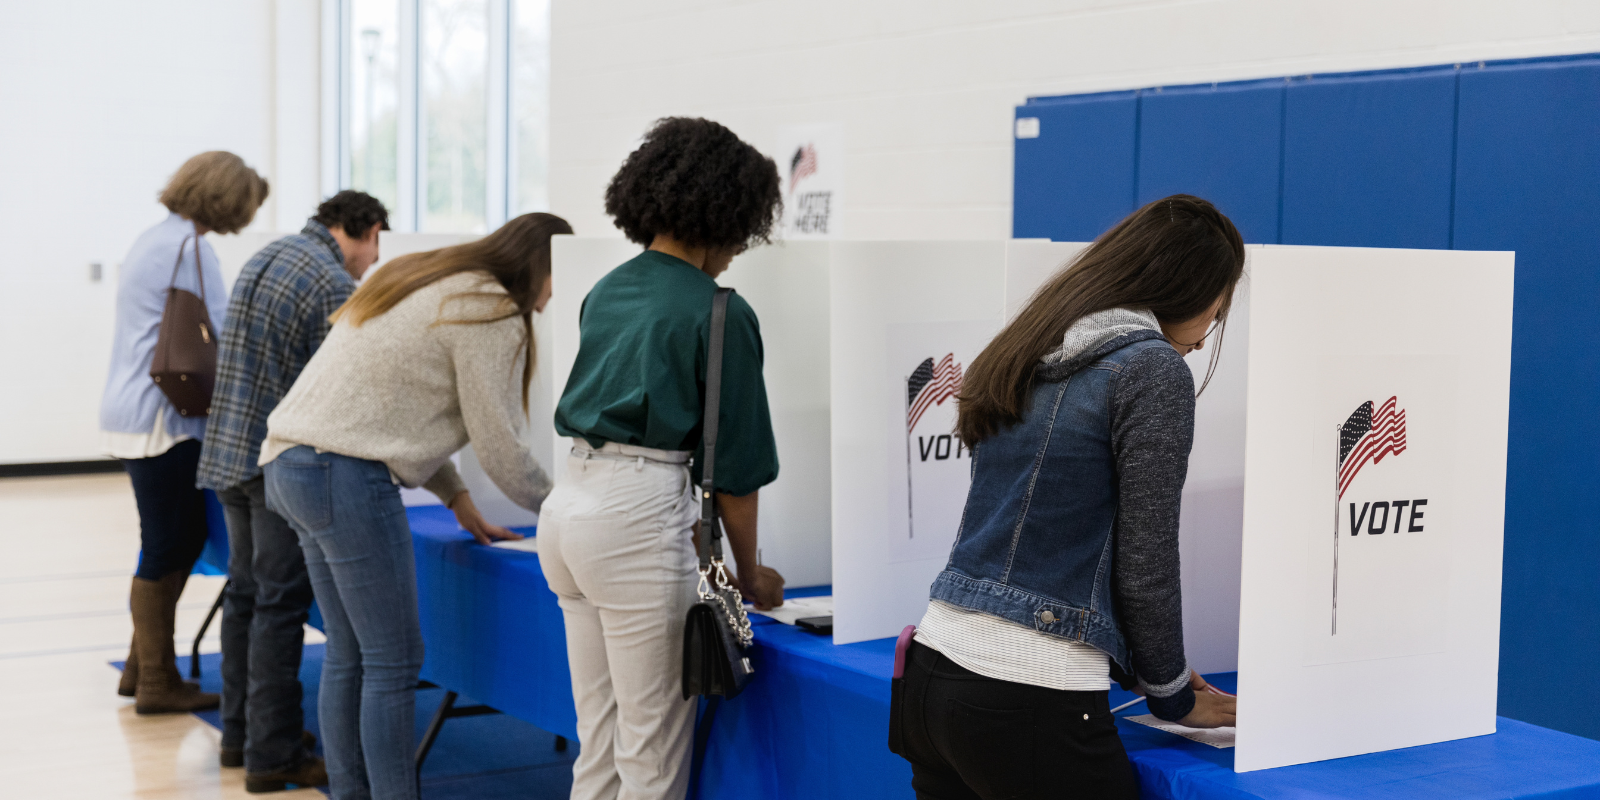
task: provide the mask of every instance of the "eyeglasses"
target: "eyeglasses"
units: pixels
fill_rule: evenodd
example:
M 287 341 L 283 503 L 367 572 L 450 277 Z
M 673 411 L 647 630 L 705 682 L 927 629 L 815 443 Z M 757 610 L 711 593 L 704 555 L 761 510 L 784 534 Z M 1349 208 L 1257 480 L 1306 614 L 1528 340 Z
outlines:
M 1181 346 L 1191 348 L 1197 348 L 1202 344 L 1223 324 L 1224 320 L 1220 317 L 1214 320 L 1204 336 L 1192 343 L 1177 343 Z

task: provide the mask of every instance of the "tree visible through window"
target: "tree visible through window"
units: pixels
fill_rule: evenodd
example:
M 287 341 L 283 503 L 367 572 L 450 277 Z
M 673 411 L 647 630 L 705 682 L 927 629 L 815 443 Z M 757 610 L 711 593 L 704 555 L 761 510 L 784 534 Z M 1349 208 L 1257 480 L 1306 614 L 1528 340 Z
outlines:
M 370 192 L 388 205 L 395 230 L 482 234 L 507 217 L 548 208 L 549 0 L 344 0 L 341 10 L 340 116 L 324 123 L 338 127 L 338 185 Z M 504 125 L 504 132 L 490 131 L 489 125 Z
M 422 107 L 420 116 L 424 154 L 420 196 L 424 199 L 421 229 L 428 232 L 485 233 L 488 76 L 488 21 L 486 0 L 424 0 L 420 3 L 421 17 L 420 79 Z

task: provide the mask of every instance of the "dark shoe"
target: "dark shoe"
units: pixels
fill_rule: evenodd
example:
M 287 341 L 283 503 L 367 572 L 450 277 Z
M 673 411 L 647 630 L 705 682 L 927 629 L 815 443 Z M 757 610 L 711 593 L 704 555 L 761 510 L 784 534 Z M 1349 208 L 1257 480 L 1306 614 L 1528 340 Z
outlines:
M 244 767 L 245 763 L 244 748 L 235 749 L 231 748 L 221 748 L 220 753 L 220 766 L 230 768 Z M 308 753 L 314 748 L 317 741 L 317 737 L 308 731 L 303 731 L 301 741 L 303 749 Z
M 250 793 L 262 793 L 284 791 L 293 787 L 311 787 L 328 785 L 328 777 L 323 759 L 313 756 L 309 756 L 293 768 L 270 773 L 247 774 L 245 780 L 246 791 Z
M 139 664 L 135 688 L 136 714 L 180 713 L 212 709 L 219 706 L 220 698 L 217 694 L 201 692 L 196 685 L 184 681 L 175 666 L 174 637 L 174 622 L 177 598 L 188 575 L 176 573 L 157 581 L 134 578 L 131 596 L 132 613 L 135 629 L 135 643 Z

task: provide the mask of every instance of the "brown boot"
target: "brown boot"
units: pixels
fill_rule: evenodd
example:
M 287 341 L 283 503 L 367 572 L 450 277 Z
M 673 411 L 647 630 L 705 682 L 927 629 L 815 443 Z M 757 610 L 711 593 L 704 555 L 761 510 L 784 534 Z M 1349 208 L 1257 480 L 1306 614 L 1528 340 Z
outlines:
M 187 575 L 175 573 L 157 581 L 133 578 L 132 607 L 139 664 L 136 687 L 136 709 L 137 714 L 179 713 L 217 708 L 221 700 L 217 694 L 201 692 L 196 686 L 183 681 L 175 666 L 174 628 L 177 599 Z
M 262 793 L 284 791 L 292 787 L 311 787 L 328 785 L 328 777 L 324 761 L 320 757 L 308 756 L 295 767 L 270 773 L 247 774 L 245 778 L 245 790 L 250 793 Z
M 130 645 L 130 650 L 121 673 L 117 694 L 124 697 L 135 697 L 138 673 L 137 650 L 137 641 L 136 637 Z

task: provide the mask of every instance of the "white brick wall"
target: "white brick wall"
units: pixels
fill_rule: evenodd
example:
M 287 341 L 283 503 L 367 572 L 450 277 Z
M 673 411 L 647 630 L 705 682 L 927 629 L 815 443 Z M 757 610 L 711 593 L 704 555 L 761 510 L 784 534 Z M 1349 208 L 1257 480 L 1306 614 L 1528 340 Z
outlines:
M 816 0 L 555 0 L 553 12 L 551 203 L 583 236 L 613 233 L 601 202 L 604 185 L 650 120 L 667 115 L 702 115 L 719 120 L 766 150 L 780 124 L 843 122 L 847 154 L 844 222 L 852 238 L 1000 238 L 1010 232 L 1012 106 L 1034 95 L 1600 51 L 1600 3 L 1593 0 L 1455 0 L 1352 0 L 1335 4 L 1293 0 L 1005 0 Z

